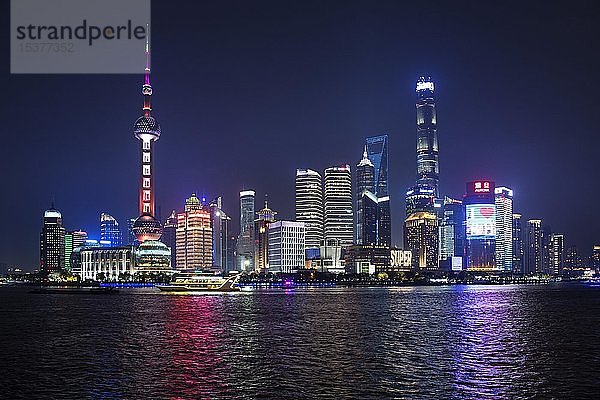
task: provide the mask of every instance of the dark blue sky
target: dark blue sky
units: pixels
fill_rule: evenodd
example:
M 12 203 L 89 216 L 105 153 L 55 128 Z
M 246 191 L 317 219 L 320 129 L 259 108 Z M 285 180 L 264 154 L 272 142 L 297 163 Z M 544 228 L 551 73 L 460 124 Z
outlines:
M 254 187 L 261 203 L 265 192 L 280 218 L 293 218 L 294 173 L 297 166 L 321 170 L 334 164 L 359 162 L 365 137 L 385 132 L 390 135 L 390 185 L 394 242 L 401 243 L 404 190 L 415 181 L 414 81 L 420 74 L 430 74 L 436 82 L 442 194 L 461 196 L 467 180 L 485 177 L 515 189 L 515 210 L 528 218 L 538 217 L 587 253 L 599 239 L 600 208 L 592 200 L 600 197 L 597 117 L 600 113 L 597 100 L 599 48 L 598 12 L 592 1 L 557 4 L 510 2 L 353 2 L 229 2 L 153 1 L 153 105 L 164 132 L 157 144 L 157 200 L 164 218 L 171 208 L 182 208 L 184 198 L 193 191 L 209 196 L 224 195 L 225 210 L 238 220 L 237 191 Z M 2 140 L 0 147 L 1 219 L 0 262 L 37 266 L 39 231 L 43 213 L 53 197 L 68 229 L 83 229 L 97 235 L 99 213 L 106 210 L 122 220 L 137 213 L 138 144 L 132 133 L 132 124 L 141 113 L 140 75 L 9 75 L 8 36 L 1 40 L 3 61 L 0 65 Z M 6 33 L 9 25 L 9 2 L 2 2 L 0 9 Z

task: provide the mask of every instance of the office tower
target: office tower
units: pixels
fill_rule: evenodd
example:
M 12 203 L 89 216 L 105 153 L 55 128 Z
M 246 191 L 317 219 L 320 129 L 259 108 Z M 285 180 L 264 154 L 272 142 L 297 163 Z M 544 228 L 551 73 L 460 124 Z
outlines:
M 565 255 L 564 252 L 565 248 L 564 239 L 564 234 L 554 233 L 553 232 L 551 240 L 551 268 L 550 273 L 554 275 L 561 275 L 563 270 L 564 264 L 564 259 Z
M 101 213 L 100 218 L 100 230 L 101 240 L 106 241 L 110 241 L 111 245 L 116 247 L 121 246 L 122 242 L 121 237 L 121 232 L 118 221 L 114 217 L 107 213 Z
M 237 236 L 233 235 L 229 235 L 228 239 L 227 252 L 226 268 L 226 272 L 236 271 L 238 270 L 238 266 L 236 258 L 237 256 Z
M 496 241 L 496 264 L 498 269 L 508 272 L 512 272 L 513 254 L 512 256 L 513 246 L 513 239 L 512 237 L 513 231 L 512 227 L 513 223 L 513 190 L 506 187 L 495 187 L 495 193 L 496 217 L 496 230 L 497 234 Z
M 173 209 L 171 213 L 163 225 L 163 232 L 161 237 L 161 241 L 167 246 L 171 249 L 171 254 L 170 258 L 172 267 L 175 268 L 176 264 L 176 232 L 178 223 L 177 222 L 177 218 L 176 211 Z
M 222 197 L 220 196 L 213 200 L 208 204 L 208 208 L 211 214 L 211 223 L 213 235 L 213 265 L 223 271 L 227 271 L 227 265 L 229 253 L 228 251 L 229 239 L 229 223 L 231 219 L 223 210 L 222 201 Z
M 240 192 L 240 232 L 238 237 L 237 246 L 238 269 L 241 271 L 250 271 L 254 269 L 254 226 L 255 204 L 255 191 L 251 190 L 245 190 Z
M 305 227 L 303 222 L 283 221 L 278 221 L 269 224 L 268 233 L 268 258 L 269 270 L 272 272 L 292 273 L 304 268 L 305 260 Z
M 362 160 L 358 164 L 356 170 L 356 224 L 355 229 L 356 239 L 356 243 L 362 245 L 372 245 L 377 243 L 377 226 L 378 200 L 375 194 L 375 169 L 373 163 L 369 160 L 367 152 L 367 146 L 365 146 Z
M 531 219 L 527 221 L 525 248 L 525 268 L 524 272 L 527 274 L 538 273 L 542 273 L 542 221 L 538 219 Z
M 438 183 L 439 179 L 438 147 L 437 128 L 437 122 L 434 95 L 434 82 L 429 78 L 420 77 L 417 81 L 416 86 L 416 93 L 417 97 L 416 106 L 417 140 L 417 186 L 425 187 L 433 189 L 435 198 L 439 197 Z
M 513 245 L 512 249 L 513 257 L 513 273 L 520 274 L 524 273 L 525 256 L 524 255 L 525 250 L 523 234 L 522 221 L 522 215 L 515 212 L 512 216 L 512 231 Z
M 177 214 L 176 243 L 176 270 L 203 270 L 211 268 L 213 264 L 212 256 L 213 252 L 211 220 L 211 215 L 209 211 L 205 210 L 196 195 L 192 194 L 185 202 L 184 212 Z
M 542 235 L 541 248 L 541 272 L 545 274 L 551 274 L 552 268 L 552 232 L 549 226 L 543 226 L 541 231 Z
M 420 212 L 435 213 L 435 189 L 416 185 L 411 188 L 406 192 L 405 203 L 405 215 L 409 216 L 414 213 Z
M 380 245 L 390 247 L 391 245 L 391 215 L 390 198 L 388 188 L 388 135 L 384 134 L 379 136 L 369 137 L 366 140 L 366 158 L 372 162 L 374 170 L 374 189 L 373 193 L 377 199 L 376 232 L 376 243 Z
M 275 218 L 276 212 L 272 210 L 268 207 L 268 198 L 265 196 L 264 208 L 258 211 L 257 214 L 258 218 L 254 221 L 255 229 L 255 253 L 254 257 L 255 263 L 255 270 L 260 273 L 268 272 L 269 264 L 268 255 L 269 233 L 269 227 L 271 223 L 275 222 Z
M 66 232 L 64 238 L 64 268 L 65 270 L 70 272 L 71 270 L 71 256 L 73 249 L 73 236 L 71 232 Z
M 465 220 L 464 207 L 461 200 L 453 199 L 446 196 L 443 203 L 443 217 L 439 219 L 440 223 L 439 229 L 440 235 L 440 267 L 447 270 L 453 268 L 458 268 L 458 264 L 459 260 L 461 268 L 463 267 L 465 232 Z M 455 266 L 452 262 L 455 257 Z M 458 256 L 460 260 L 456 259 Z
M 352 244 L 354 239 L 353 230 L 354 221 L 353 216 L 352 183 L 350 165 L 342 165 L 340 166 L 325 169 L 324 185 L 325 240 L 335 239 L 339 240 L 342 246 L 348 246 Z
M 592 250 L 591 263 L 591 267 L 596 271 L 600 270 L 600 245 L 594 245 Z
M 73 239 L 72 238 L 73 245 L 73 249 L 83 246 L 88 237 L 87 232 L 79 230 L 80 231 L 75 231 L 71 232 Z
M 565 270 L 571 271 L 583 268 L 583 260 L 581 255 L 575 245 L 568 246 L 565 256 L 564 267 Z
M 45 274 L 60 272 L 65 266 L 65 229 L 62 224 L 62 214 L 53 206 L 44 212 L 43 223 L 42 229 L 40 235 L 40 271 Z
M 144 264 L 145 259 L 145 255 L 140 254 L 140 260 L 138 260 L 133 250 L 133 246 L 111 247 L 101 247 L 85 246 L 78 249 L 76 253 L 78 259 L 74 261 L 73 268 L 77 270 L 82 280 L 109 281 L 115 281 L 123 279 L 126 275 L 129 278 L 135 274 L 134 264 L 138 261 Z M 146 244 L 161 243 L 159 242 L 147 241 Z M 152 260 L 156 260 L 156 257 L 151 257 Z
M 137 238 L 134 231 L 134 225 L 137 218 L 131 218 L 127 219 L 127 232 L 123 234 L 125 244 L 128 245 L 137 245 L 138 243 Z
M 319 247 L 324 237 L 323 193 L 321 175 L 316 171 L 309 169 L 297 169 L 295 181 L 295 209 L 296 221 L 305 223 L 306 245 L 307 249 L 314 249 Z
M 160 239 L 162 231 L 162 225 L 155 217 L 155 201 L 154 197 L 155 193 L 154 182 L 154 143 L 160 138 L 161 130 L 159 123 L 151 114 L 151 98 L 153 91 L 150 82 L 150 49 L 148 37 L 147 36 L 145 54 L 146 52 L 146 64 L 144 82 L 142 89 L 142 93 L 144 96 L 143 111 L 143 115 L 137 119 L 134 125 L 134 135 L 140 142 L 140 180 L 139 203 L 139 216 L 134 223 L 133 230 L 139 243 L 149 240 L 157 241 Z
M 493 271 L 497 269 L 495 256 L 496 250 L 496 212 L 494 182 L 490 181 L 473 181 L 466 184 L 466 194 L 463 200 L 465 206 L 466 228 L 466 265 L 468 270 L 483 271 Z
M 410 214 L 405 220 L 404 227 L 404 244 L 405 250 L 410 250 L 412 254 L 412 268 L 415 270 L 428 270 L 433 271 L 439 269 L 439 264 L 438 260 L 439 256 L 438 220 L 435 214 L 427 212 L 418 212 Z

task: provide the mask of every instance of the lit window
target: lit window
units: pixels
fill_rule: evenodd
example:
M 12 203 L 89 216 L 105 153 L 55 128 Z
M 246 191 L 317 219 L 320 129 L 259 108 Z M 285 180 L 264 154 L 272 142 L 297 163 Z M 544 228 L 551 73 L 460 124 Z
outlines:
M 150 141 L 145 141 L 147 140 L 143 141 L 143 149 L 146 150 L 150 150 Z
M 143 165 L 143 175 L 147 176 L 150 175 L 150 166 L 148 165 Z
M 150 204 L 148 203 L 144 203 L 143 208 L 143 212 L 145 213 L 149 213 L 150 211 Z
M 143 178 L 143 187 L 146 188 L 150 188 L 150 178 Z
M 150 153 L 148 152 L 144 152 L 143 155 L 143 162 L 145 163 L 149 163 L 150 161 Z
M 143 195 L 144 200 L 146 201 L 150 201 L 150 191 L 144 190 Z

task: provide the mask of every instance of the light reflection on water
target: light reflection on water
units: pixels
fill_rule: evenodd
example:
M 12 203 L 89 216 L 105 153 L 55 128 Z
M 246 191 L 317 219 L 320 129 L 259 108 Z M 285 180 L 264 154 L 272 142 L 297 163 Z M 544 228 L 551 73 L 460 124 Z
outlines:
M 188 296 L 156 294 L 146 290 L 122 291 L 121 295 L 107 296 L 32 295 L 21 288 L 3 288 L 0 292 L 0 355 L 0 387 L 7 398 L 309 398 L 503 399 L 534 398 L 597 398 L 600 358 L 598 331 L 600 324 L 600 289 L 574 285 L 549 286 L 473 286 L 295 290 L 291 291 Z

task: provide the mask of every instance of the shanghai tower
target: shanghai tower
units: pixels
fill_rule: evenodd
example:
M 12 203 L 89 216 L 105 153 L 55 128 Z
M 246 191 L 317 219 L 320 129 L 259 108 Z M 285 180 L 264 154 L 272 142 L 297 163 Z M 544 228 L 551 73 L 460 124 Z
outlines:
M 162 233 L 162 228 L 161 224 L 155 217 L 154 158 L 153 150 L 155 141 L 159 139 L 161 132 L 160 126 L 158 122 L 151 114 L 152 109 L 151 104 L 152 88 L 150 82 L 150 54 L 149 41 L 147 37 L 146 44 L 146 63 L 144 79 L 144 83 L 142 87 L 142 93 L 144 97 L 143 108 L 143 115 L 138 118 L 134 124 L 134 135 L 140 142 L 140 169 L 139 216 L 134 223 L 133 227 L 133 231 L 140 243 L 147 241 L 158 241 Z
M 417 96 L 416 107 L 417 139 L 417 186 L 433 189 L 435 198 L 439 198 L 439 190 L 438 186 L 439 176 L 438 148 L 437 127 L 434 93 L 434 82 L 429 78 L 420 77 L 416 84 L 416 92 Z

